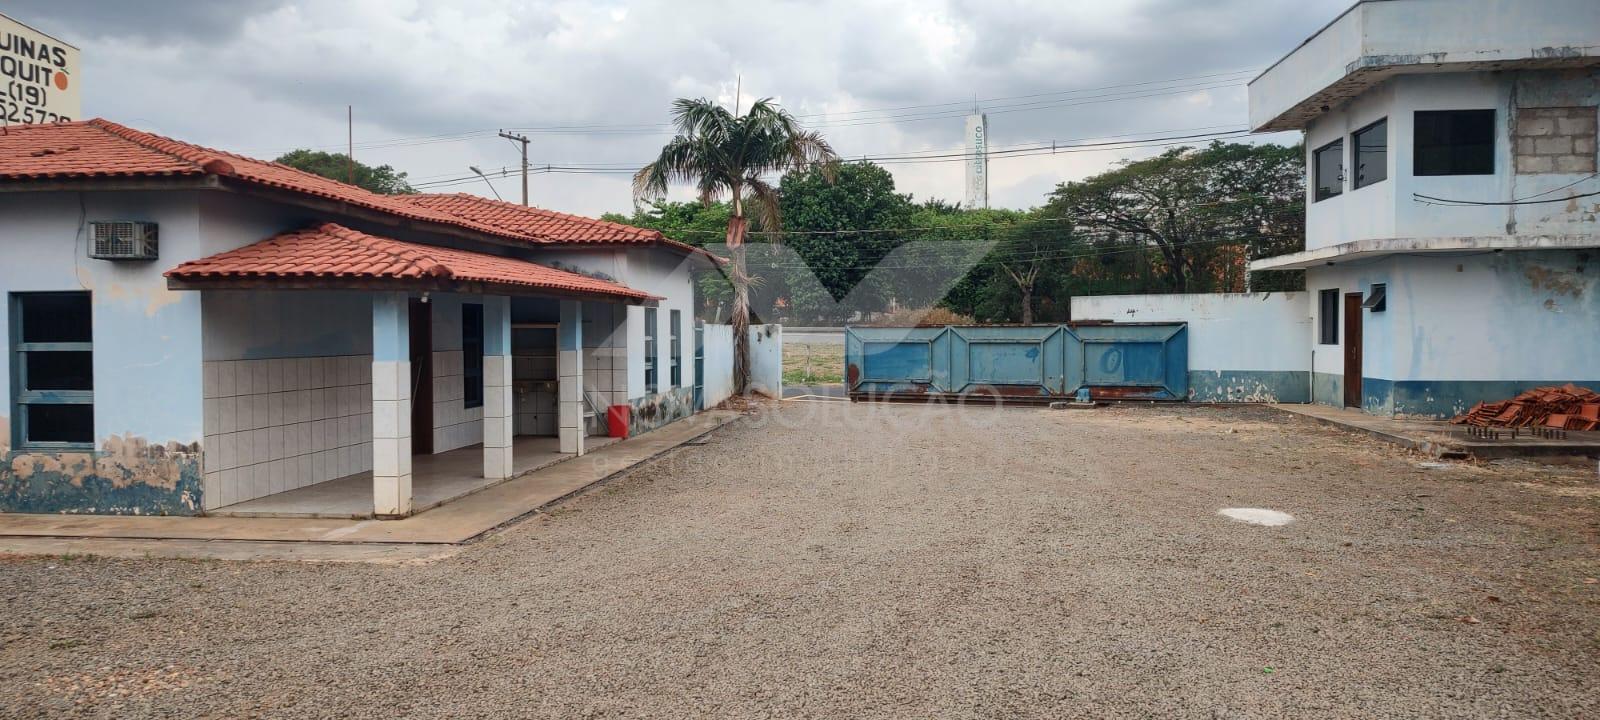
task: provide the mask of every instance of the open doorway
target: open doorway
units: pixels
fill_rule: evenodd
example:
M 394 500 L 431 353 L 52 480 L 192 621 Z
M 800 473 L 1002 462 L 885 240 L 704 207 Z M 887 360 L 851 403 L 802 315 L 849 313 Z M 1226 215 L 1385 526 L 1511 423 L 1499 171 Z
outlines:
M 433 411 L 432 324 L 431 305 L 417 298 L 411 298 L 409 306 L 409 339 L 410 387 L 412 430 L 412 455 L 432 454 L 433 450 Z
M 1362 369 L 1363 348 L 1362 337 L 1363 322 L 1362 293 L 1347 293 L 1344 297 L 1344 406 L 1358 409 L 1363 406 Z

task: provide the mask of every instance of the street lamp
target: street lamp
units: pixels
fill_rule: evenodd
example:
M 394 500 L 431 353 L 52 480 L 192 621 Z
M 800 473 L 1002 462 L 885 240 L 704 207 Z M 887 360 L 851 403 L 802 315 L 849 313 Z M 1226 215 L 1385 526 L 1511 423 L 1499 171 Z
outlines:
M 492 183 L 482 171 L 476 166 L 469 166 L 469 170 L 470 170 L 484 180 L 494 194 L 497 199 L 503 202 L 503 200 Z

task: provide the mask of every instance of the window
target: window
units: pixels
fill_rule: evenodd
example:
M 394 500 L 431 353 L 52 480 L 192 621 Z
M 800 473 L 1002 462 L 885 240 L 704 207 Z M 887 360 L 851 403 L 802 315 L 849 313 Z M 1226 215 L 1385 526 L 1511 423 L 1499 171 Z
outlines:
M 14 293 L 11 298 L 12 379 L 16 445 L 23 449 L 92 449 L 94 445 L 92 316 L 90 294 L 86 292 L 63 293 Z
M 1462 110 L 1457 111 L 1420 111 L 1415 113 L 1414 134 L 1414 176 L 1473 175 L 1494 174 L 1495 110 Z
M 1341 194 L 1344 174 L 1343 157 L 1343 140 L 1337 140 L 1314 151 L 1314 179 L 1315 183 L 1314 200 L 1321 201 Z
M 1353 187 L 1357 189 L 1383 181 L 1387 178 L 1387 123 L 1385 117 L 1353 133 L 1352 138 L 1355 155 L 1353 162 L 1355 169 Z
M 644 346 L 645 392 L 652 394 L 658 392 L 657 359 L 657 310 L 653 308 L 645 308 L 645 335 Z
M 1320 344 L 1327 345 L 1335 345 L 1339 343 L 1338 330 L 1338 315 L 1340 296 L 1338 289 L 1326 289 L 1319 292 L 1319 316 Z
M 1386 284 L 1382 283 L 1373 283 L 1370 287 L 1369 294 L 1361 306 L 1375 313 L 1386 311 Z
M 678 387 L 682 386 L 682 378 L 681 367 L 682 363 L 681 324 L 681 310 L 670 310 L 670 387 Z
M 462 304 L 462 329 L 464 408 L 482 407 L 484 402 L 484 339 L 483 306 L 479 304 Z

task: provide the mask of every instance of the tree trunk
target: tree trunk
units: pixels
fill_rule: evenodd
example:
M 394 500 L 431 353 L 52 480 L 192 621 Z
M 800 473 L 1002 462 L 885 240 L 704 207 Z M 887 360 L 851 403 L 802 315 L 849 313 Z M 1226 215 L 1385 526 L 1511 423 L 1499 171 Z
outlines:
M 733 374 L 735 393 L 741 395 L 748 394 L 750 382 L 750 364 L 749 331 L 750 322 L 749 289 L 744 238 L 747 225 L 745 218 L 736 214 L 729 219 L 727 237 L 731 258 L 731 282 L 733 286 L 731 321 L 734 345 Z
M 1031 305 L 1032 291 L 1032 285 L 1030 284 L 1022 289 L 1022 325 L 1033 325 L 1033 310 Z

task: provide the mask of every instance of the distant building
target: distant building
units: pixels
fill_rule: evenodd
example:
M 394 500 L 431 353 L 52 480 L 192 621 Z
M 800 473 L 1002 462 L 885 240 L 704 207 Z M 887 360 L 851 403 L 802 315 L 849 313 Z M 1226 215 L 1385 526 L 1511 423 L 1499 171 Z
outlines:
M 1600 3 L 1593 0 L 1369 0 L 1353 6 L 1249 83 L 1250 120 L 1256 132 L 1303 130 L 1307 165 L 1307 238 L 1305 251 L 1253 261 L 1255 271 L 1305 270 L 1307 291 L 1279 321 L 1234 325 L 1223 339 L 1191 327 L 1191 345 L 1223 342 L 1257 351 L 1213 366 L 1190 386 L 1198 399 L 1307 400 L 1387 415 L 1451 416 L 1482 400 L 1504 399 L 1532 386 L 1571 382 L 1600 388 L 1600 191 L 1596 143 L 1600 89 Z M 1074 317 L 1226 321 L 1228 296 L 1188 296 L 1187 306 L 1130 298 L 1075 301 Z M 1191 358 L 1209 354 L 1195 346 Z M 1306 374 L 1289 370 L 1302 362 Z

